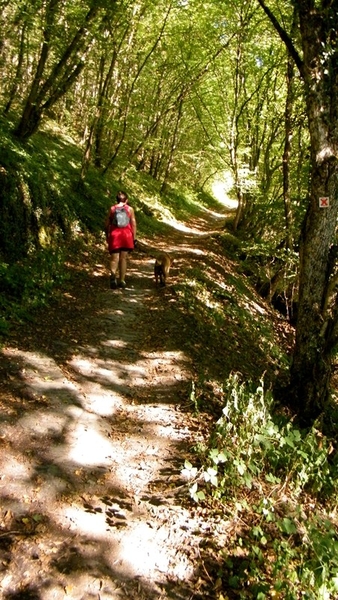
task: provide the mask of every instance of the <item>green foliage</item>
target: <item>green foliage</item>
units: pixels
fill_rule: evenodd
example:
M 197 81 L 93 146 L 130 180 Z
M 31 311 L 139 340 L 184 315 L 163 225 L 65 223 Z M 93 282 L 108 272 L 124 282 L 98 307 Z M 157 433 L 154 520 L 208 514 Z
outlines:
M 196 195 L 193 191 L 181 190 L 177 187 L 173 188 L 166 192 L 166 195 L 162 197 L 163 206 L 167 206 L 174 210 L 175 218 L 183 221 L 188 220 L 199 214 L 200 216 L 202 200 L 204 201 L 208 200 L 207 194 L 200 194 Z
M 70 239 L 80 231 L 89 230 L 95 232 L 101 231 L 108 206 L 105 183 L 96 171 L 91 170 L 85 183 L 80 180 L 81 153 L 74 145 L 60 135 L 43 132 L 36 135 L 33 140 L 23 145 L 18 144 L 11 136 L 7 122 L 1 121 L 2 143 L 0 151 L 0 253 L 8 261 L 18 260 L 41 247 L 66 245 Z
M 247 525 L 245 533 L 234 537 L 223 552 L 223 560 L 219 576 L 237 590 L 244 590 L 249 584 L 253 598 L 281 597 L 296 600 L 302 595 L 310 600 L 320 598 L 335 599 L 338 589 L 338 531 L 329 507 L 335 507 L 337 500 L 338 466 L 331 458 L 332 442 L 321 434 L 317 423 L 308 431 L 302 431 L 285 416 L 277 414 L 271 393 L 264 391 L 263 381 L 256 389 L 250 384 L 240 383 L 238 376 L 232 374 L 223 386 L 224 407 L 206 448 L 200 449 L 199 458 L 202 465 L 198 471 L 191 463 L 185 464 L 184 475 L 192 480 L 190 494 L 194 501 L 199 502 L 210 496 L 225 505 L 228 513 L 238 514 Z M 239 564 L 236 558 L 239 550 L 243 560 Z M 326 512 L 320 505 L 324 499 L 326 503 Z
M 13 318 L 28 318 L 31 310 L 48 302 L 51 295 L 66 277 L 65 257 L 74 241 L 85 231 L 93 232 L 96 236 L 100 235 L 108 208 L 107 185 L 97 171 L 90 168 L 86 182 L 80 181 L 81 152 L 70 140 L 52 131 L 39 133 L 30 141 L 21 145 L 10 134 L 10 124 L 1 119 L 2 143 L 0 153 L 0 334 L 5 336 Z
M 224 489 L 228 487 L 227 480 L 231 482 L 231 486 L 241 486 L 244 482 L 247 487 L 251 488 L 256 475 L 263 476 L 268 480 L 273 475 L 274 481 L 288 479 L 288 484 L 294 495 L 298 495 L 305 490 L 314 493 L 330 493 L 334 488 L 336 473 L 333 475 L 329 460 L 329 441 L 321 436 L 315 426 L 305 435 L 289 421 L 285 421 L 273 415 L 273 403 L 272 394 L 264 392 L 263 384 L 253 391 L 245 384 L 240 384 L 235 376 L 227 381 L 224 389 L 225 403 L 222 416 L 218 421 L 211 443 L 217 450 L 221 449 L 225 454 L 228 463 L 223 475 Z M 223 444 L 228 440 L 233 441 L 230 446 Z M 218 489 L 222 494 L 222 485 Z M 215 462 L 211 453 L 210 459 Z
M 250 379 L 266 369 L 267 364 L 274 365 L 274 369 L 286 368 L 287 358 L 276 340 L 270 317 L 263 304 L 246 279 L 227 267 L 227 262 L 223 260 L 222 244 L 219 244 L 219 240 L 216 236 L 213 240 L 214 255 L 191 260 L 191 265 L 185 270 L 184 275 L 175 286 L 175 293 L 186 315 L 187 322 L 192 321 L 189 331 L 189 351 L 200 351 L 198 355 L 199 373 L 202 380 L 217 372 L 218 365 L 223 374 L 235 370 Z M 194 400 L 190 399 L 190 403 L 195 411 L 204 410 L 214 407 L 215 403 L 203 386 L 196 385 Z M 207 352 L 202 350 L 209 347 L 217 347 L 218 358 L 211 363 Z
M 235 243 L 228 239 L 228 234 L 223 234 L 220 238 L 220 242 L 225 249 L 227 253 L 239 262 L 238 272 L 246 275 L 262 297 L 270 297 L 271 299 L 280 296 L 288 301 L 288 308 L 292 315 L 293 303 L 297 299 L 298 285 L 298 270 L 299 256 L 298 252 L 285 248 L 282 243 L 281 247 L 276 246 L 277 240 L 272 240 L 268 241 L 264 240 L 249 241 L 235 237 Z
M 239 237 L 234 235 L 229 232 L 225 231 L 224 233 L 218 233 L 213 236 L 224 250 L 224 251 L 229 258 L 237 259 L 241 253 L 242 249 L 242 243 Z
M 11 264 L 0 262 L 0 334 L 6 334 L 10 327 L 10 321 L 16 318 L 28 318 L 32 310 L 40 306 L 48 304 L 50 297 L 56 286 L 60 286 L 67 276 L 64 265 L 65 259 L 64 251 L 50 248 L 38 252 L 33 256 L 29 256 Z
M 245 260 L 248 264 L 252 264 L 252 268 L 262 266 L 273 271 L 275 265 L 279 267 L 283 266 L 286 272 L 290 273 L 289 277 L 293 276 L 294 280 L 294 272 L 299 260 L 298 253 L 284 247 L 276 247 L 276 244 L 272 241 L 259 240 L 247 242 L 243 239 L 240 246 L 239 253 L 245 256 Z

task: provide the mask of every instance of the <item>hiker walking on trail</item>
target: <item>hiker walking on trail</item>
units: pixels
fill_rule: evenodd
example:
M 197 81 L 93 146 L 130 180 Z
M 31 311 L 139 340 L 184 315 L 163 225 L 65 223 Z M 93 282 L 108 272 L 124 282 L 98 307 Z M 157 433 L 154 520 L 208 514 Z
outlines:
M 110 208 L 107 218 L 106 225 L 106 232 L 108 245 L 108 249 L 110 256 L 110 289 L 116 289 L 117 287 L 126 288 L 125 278 L 127 267 L 127 259 L 128 255 L 134 248 L 136 237 L 136 221 L 133 208 L 128 205 L 128 196 L 124 191 L 118 191 L 116 198 L 117 203 Z

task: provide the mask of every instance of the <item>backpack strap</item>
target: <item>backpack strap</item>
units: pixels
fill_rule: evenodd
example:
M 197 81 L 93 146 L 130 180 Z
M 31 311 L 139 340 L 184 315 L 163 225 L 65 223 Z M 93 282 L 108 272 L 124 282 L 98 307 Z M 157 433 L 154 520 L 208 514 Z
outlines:
M 116 209 L 116 205 L 113 205 L 110 210 L 109 219 L 109 220 L 112 225 L 113 221 L 114 215 Z
M 128 204 L 127 203 L 125 204 L 121 207 L 119 208 L 124 208 L 126 211 L 130 219 L 131 214 L 130 212 L 130 208 Z

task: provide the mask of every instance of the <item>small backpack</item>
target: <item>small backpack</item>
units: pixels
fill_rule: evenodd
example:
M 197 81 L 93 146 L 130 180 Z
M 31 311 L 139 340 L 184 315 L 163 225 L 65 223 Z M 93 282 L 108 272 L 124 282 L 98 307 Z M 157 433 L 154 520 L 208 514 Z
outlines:
M 122 228 L 127 227 L 130 221 L 130 216 L 128 211 L 125 206 L 119 207 L 115 206 L 111 220 L 113 225 L 119 228 Z

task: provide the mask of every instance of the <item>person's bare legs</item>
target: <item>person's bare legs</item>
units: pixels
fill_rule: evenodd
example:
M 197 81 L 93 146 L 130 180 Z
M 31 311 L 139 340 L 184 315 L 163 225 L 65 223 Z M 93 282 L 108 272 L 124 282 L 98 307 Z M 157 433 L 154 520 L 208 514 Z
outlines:
M 119 263 L 119 253 L 112 253 L 110 256 L 110 273 L 111 271 L 110 280 L 110 287 L 112 288 L 116 288 L 117 286 L 116 277 L 116 273 L 118 269 Z
M 110 270 L 111 274 L 116 275 L 119 263 L 119 253 L 112 253 L 110 256 Z
M 121 251 L 119 257 L 119 275 L 120 283 L 124 283 L 125 281 L 126 272 L 127 268 L 127 260 L 128 252 L 124 251 Z

